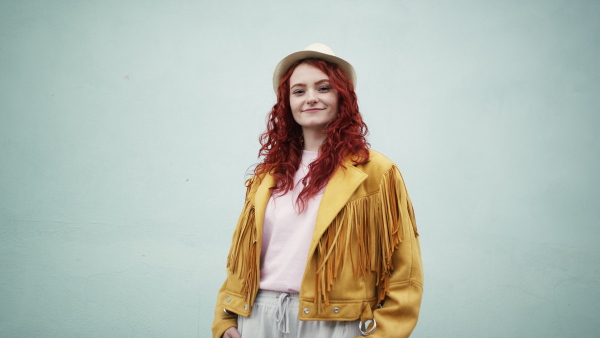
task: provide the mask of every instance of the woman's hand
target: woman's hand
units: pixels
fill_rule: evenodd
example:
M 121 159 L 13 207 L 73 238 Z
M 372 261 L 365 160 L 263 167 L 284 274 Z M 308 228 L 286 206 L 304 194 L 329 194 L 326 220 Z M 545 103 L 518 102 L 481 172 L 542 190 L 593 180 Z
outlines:
M 223 338 L 241 338 L 241 336 L 238 331 L 236 327 L 229 327 L 224 333 L 222 337 Z

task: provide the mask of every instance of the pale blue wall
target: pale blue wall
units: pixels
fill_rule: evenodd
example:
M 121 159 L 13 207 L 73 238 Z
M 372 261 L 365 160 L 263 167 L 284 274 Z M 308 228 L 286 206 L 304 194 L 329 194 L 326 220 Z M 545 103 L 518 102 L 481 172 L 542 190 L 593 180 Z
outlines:
M 426 280 L 421 319 L 413 337 L 596 337 L 600 331 L 600 251 L 599 247 L 600 191 L 600 1 L 303 1 L 1 1 L 0 11 L 0 337 L 208 337 L 216 291 L 223 279 L 230 237 L 244 197 L 244 172 L 256 161 L 257 137 L 264 127 L 264 117 L 274 101 L 271 84 L 272 69 L 281 57 L 314 42 L 326 43 L 357 67 L 360 106 L 371 131 L 371 144 L 400 165 L 416 208 L 420 229 Z

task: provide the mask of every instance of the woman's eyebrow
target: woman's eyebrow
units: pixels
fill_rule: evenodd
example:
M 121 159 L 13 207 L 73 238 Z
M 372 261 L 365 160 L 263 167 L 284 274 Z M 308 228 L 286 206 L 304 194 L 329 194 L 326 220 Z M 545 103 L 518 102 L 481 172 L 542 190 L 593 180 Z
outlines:
M 317 84 L 315 85 L 321 84 L 325 82 L 329 82 L 329 79 L 322 79 L 314 83 Z M 306 86 L 306 84 L 302 83 L 296 83 L 290 86 L 292 87 L 289 88 L 292 88 L 296 86 Z
M 329 81 L 329 79 L 327 78 L 325 78 L 320 80 L 316 82 L 315 81 L 315 85 L 319 85 L 323 83 L 328 83 Z M 306 86 L 306 84 L 302 83 L 295 83 L 291 85 L 290 88 L 291 89 L 297 86 Z

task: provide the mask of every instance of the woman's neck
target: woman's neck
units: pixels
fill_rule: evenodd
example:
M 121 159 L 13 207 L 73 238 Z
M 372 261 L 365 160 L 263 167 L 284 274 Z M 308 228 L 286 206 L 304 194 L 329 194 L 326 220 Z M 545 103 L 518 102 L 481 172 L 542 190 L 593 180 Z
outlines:
M 321 130 L 305 129 L 303 131 L 304 145 L 303 149 L 310 151 L 318 151 L 320 147 L 325 140 L 326 136 Z

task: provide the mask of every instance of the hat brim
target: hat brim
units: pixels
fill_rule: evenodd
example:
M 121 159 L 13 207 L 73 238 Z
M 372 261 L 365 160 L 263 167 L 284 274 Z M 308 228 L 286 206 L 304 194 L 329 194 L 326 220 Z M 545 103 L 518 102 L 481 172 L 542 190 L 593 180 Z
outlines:
M 355 88 L 356 86 L 356 74 L 352 65 L 346 61 L 336 56 L 315 51 L 309 50 L 303 50 L 288 55 L 279 62 L 275 68 L 273 76 L 273 87 L 276 94 L 278 89 L 280 80 L 292 65 L 296 62 L 303 59 L 312 58 L 321 59 L 338 65 L 342 71 L 352 83 Z

